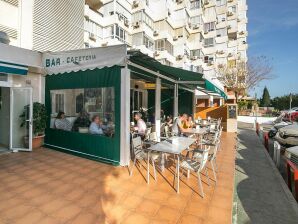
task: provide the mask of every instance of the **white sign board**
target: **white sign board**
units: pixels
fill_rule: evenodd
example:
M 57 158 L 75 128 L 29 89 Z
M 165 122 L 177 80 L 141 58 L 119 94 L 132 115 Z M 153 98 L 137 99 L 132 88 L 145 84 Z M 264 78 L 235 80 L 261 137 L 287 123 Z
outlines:
M 92 48 L 77 50 L 57 52 L 49 52 L 43 53 L 42 60 L 43 65 L 47 74 L 52 75 L 50 74 L 66 73 L 73 72 L 81 70 L 100 68 L 106 67 L 110 67 L 116 65 L 124 66 L 126 58 L 126 45 L 117 45 L 115 46 L 104 47 L 98 48 Z

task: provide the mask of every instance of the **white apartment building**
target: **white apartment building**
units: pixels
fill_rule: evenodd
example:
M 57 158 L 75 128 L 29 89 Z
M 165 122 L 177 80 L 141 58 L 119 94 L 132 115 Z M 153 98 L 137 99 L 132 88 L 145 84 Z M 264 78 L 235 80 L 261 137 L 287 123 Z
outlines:
M 247 61 L 247 7 L 246 0 L 134 0 L 114 0 L 92 1 L 86 1 L 84 14 L 85 20 L 84 31 L 84 39 L 85 47 L 92 47 L 112 45 L 121 43 L 125 43 L 133 49 L 138 49 L 164 64 L 204 73 L 205 77 L 217 83 L 215 72 L 217 66 L 227 65 L 232 66 L 239 60 L 243 61 Z
M 125 43 L 132 49 L 138 49 L 164 64 L 204 73 L 205 77 L 214 83 L 220 84 L 215 77 L 215 67 L 223 65 L 233 66 L 239 60 L 247 61 L 247 7 L 246 0 L 70 0 L 66 1 L 50 0 L 0 0 L 0 31 L 4 31 L 9 35 L 12 45 L 40 51 L 55 51 L 113 45 Z

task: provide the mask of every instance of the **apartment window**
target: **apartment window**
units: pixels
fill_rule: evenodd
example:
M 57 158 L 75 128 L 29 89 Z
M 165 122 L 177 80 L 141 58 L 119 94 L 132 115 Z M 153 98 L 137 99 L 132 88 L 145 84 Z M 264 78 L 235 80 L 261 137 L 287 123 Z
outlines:
M 115 27 L 115 37 L 122 42 L 126 43 L 124 42 L 126 42 L 126 34 L 125 30 L 116 24 Z
M 212 63 L 214 62 L 214 57 L 212 56 L 205 56 L 204 59 L 204 63 L 209 63 L 207 64 Z
M 200 49 L 195 49 L 197 50 L 191 50 L 190 53 L 191 58 L 192 57 L 196 57 L 200 58 L 201 53 Z
M 204 31 L 207 32 L 214 31 L 215 29 L 215 22 L 211 22 L 209 23 L 205 23 L 204 26 Z
M 201 16 L 196 16 L 194 17 L 190 17 L 189 20 L 190 24 L 195 25 L 200 25 L 202 20 L 201 21 Z
M 143 22 L 148 25 L 152 30 L 153 28 L 153 20 L 145 13 L 143 13 Z
M 89 32 L 90 33 L 94 34 L 95 36 L 100 37 L 102 36 L 102 27 L 101 27 L 96 23 L 91 20 L 85 18 L 84 25 L 85 30 Z
M 204 39 L 204 47 L 210 47 L 214 46 L 214 41 L 215 43 L 214 38 L 206 38 L 208 39 Z
M 158 51 L 164 51 L 165 49 L 165 43 L 164 39 L 160 40 L 156 40 L 155 43 L 155 49 Z
M 135 12 L 132 16 L 132 19 L 133 23 L 140 22 L 142 21 L 142 12 L 140 11 L 136 13 Z
M 234 5 L 235 6 L 232 6 L 228 8 L 228 12 L 236 13 L 237 9 L 238 8 Z
M 190 4 L 190 8 L 191 10 L 198 9 L 200 8 L 201 4 L 200 5 L 200 0 L 194 0 L 196 1 L 191 1 Z
M 147 49 L 154 50 L 154 42 L 145 35 L 144 34 L 143 41 L 143 46 L 144 44 Z
M 224 28 L 216 30 L 216 34 L 218 38 L 219 37 L 227 36 L 227 28 Z
M 168 41 L 164 39 L 160 39 L 162 40 L 156 40 L 155 43 L 155 50 L 160 51 L 162 51 L 167 50 L 169 54 L 173 55 L 173 45 Z
M 128 18 L 124 15 L 120 13 L 117 13 L 118 15 L 119 22 L 120 21 L 128 22 Z
M 114 34 L 114 26 L 112 25 L 113 26 L 109 26 L 104 29 L 104 38 L 113 38 Z
M 226 0 L 216 0 L 216 4 L 217 6 L 221 6 L 226 5 Z
M 134 14 L 133 13 L 132 19 L 133 23 L 139 22 L 143 22 L 147 25 L 152 29 L 153 29 L 153 20 L 145 13 L 141 11 L 142 12 L 138 12 Z

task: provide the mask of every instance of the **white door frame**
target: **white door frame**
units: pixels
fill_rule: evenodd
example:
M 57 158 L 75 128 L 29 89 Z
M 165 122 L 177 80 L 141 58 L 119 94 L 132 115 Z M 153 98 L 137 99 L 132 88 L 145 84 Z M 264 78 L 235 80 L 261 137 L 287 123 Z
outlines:
M 33 102 L 32 87 L 10 87 L 10 142 L 9 147 L 13 152 L 24 151 L 32 151 L 32 138 L 33 120 Z M 14 90 L 29 90 L 30 96 L 30 100 L 29 105 L 30 103 L 29 116 L 29 120 L 26 121 L 29 122 L 29 147 L 28 149 L 24 148 L 13 148 L 12 139 L 13 141 L 13 130 L 12 126 L 13 120 L 13 102 L 14 98 L 13 93 Z

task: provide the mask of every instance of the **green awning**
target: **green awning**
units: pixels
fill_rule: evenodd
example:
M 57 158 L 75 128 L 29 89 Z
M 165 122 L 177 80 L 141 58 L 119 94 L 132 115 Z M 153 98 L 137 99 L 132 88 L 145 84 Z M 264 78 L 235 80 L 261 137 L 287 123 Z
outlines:
M 129 57 L 129 61 L 136 64 L 151 70 L 152 71 L 157 72 L 163 75 L 184 86 L 190 87 L 195 90 L 196 86 L 204 84 L 205 79 L 203 78 L 203 74 L 174 67 L 165 65 L 162 64 L 153 58 L 149 57 L 149 56 L 144 54 L 139 51 L 129 51 L 128 53 Z
M 205 84 L 204 89 L 208 90 L 206 91 L 211 91 L 211 92 L 219 94 L 219 95 L 225 99 L 227 99 L 227 94 L 226 96 L 225 92 L 220 89 L 215 85 L 209 81 L 207 80 L 205 80 Z
M 179 86 L 185 87 L 193 90 L 199 87 L 203 88 L 207 94 L 217 94 L 226 99 L 227 99 L 226 94 L 213 83 L 203 78 L 203 74 L 170 66 L 164 65 L 159 62 L 153 58 L 149 56 L 144 54 L 137 50 L 128 51 L 129 61 L 133 63 L 148 69 L 152 71 L 157 72 L 164 76 L 171 79 L 174 82 L 179 84 Z M 142 71 L 141 69 L 137 68 L 132 65 L 130 68 L 132 70 L 132 74 L 142 74 L 150 79 L 150 76 L 154 80 L 155 78 L 150 73 Z M 172 82 L 165 79 L 165 82 Z

